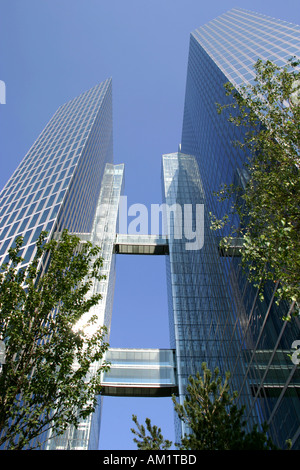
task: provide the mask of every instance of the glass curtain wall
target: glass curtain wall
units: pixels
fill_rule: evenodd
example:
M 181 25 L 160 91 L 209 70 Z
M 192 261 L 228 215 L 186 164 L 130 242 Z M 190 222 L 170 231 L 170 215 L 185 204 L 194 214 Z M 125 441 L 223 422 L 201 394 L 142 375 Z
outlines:
M 224 183 L 228 185 L 235 181 L 241 181 L 243 176 L 243 166 L 246 156 L 232 144 L 236 140 L 243 140 L 243 130 L 229 123 L 225 114 L 218 115 L 216 105 L 229 103 L 229 97 L 225 97 L 224 84 L 230 80 L 237 89 L 243 83 L 251 82 L 254 76 L 253 65 L 258 58 L 271 60 L 283 66 L 291 56 L 299 54 L 300 27 L 286 22 L 244 10 L 233 9 L 194 31 L 190 37 L 189 53 L 181 147 L 182 152 L 194 155 L 197 160 L 205 194 L 207 209 L 219 218 L 230 211 L 230 202 L 221 204 L 214 195 Z M 293 364 L 288 356 L 294 341 L 300 338 L 298 319 L 288 324 L 282 321 L 291 307 L 283 302 L 278 306 L 274 300 L 274 284 L 267 285 L 264 292 L 264 302 L 258 301 L 258 291 L 248 283 L 237 257 L 221 259 L 225 288 L 230 297 L 235 319 L 232 331 L 239 339 L 238 354 L 230 354 L 226 342 L 221 339 L 220 348 L 233 377 L 233 388 L 239 391 L 239 403 L 247 406 L 247 417 L 256 416 L 259 422 L 267 421 L 270 427 L 271 436 L 276 444 L 283 447 L 287 438 L 292 439 L 294 449 L 300 449 L 300 403 L 299 398 L 300 384 L 299 367 Z M 227 233 L 225 229 L 217 234 L 224 237 Z
M 92 242 L 103 241 L 103 253 L 106 258 L 104 270 L 110 273 L 105 285 L 94 286 L 101 291 L 108 306 L 107 315 L 104 321 L 109 323 L 113 291 L 113 282 L 114 270 L 110 271 L 115 262 L 112 253 L 112 238 L 115 234 L 116 209 L 123 178 L 123 166 L 113 166 L 112 89 L 112 80 L 108 79 L 61 106 L 54 115 L 19 165 L 1 192 L 0 199 L 0 266 L 7 261 L 9 248 L 14 245 L 16 236 L 24 236 L 23 248 L 20 253 L 24 260 L 19 267 L 26 267 L 35 257 L 35 244 L 41 232 L 47 230 L 49 239 L 56 236 L 65 228 L 74 233 L 89 234 L 93 231 Z M 108 208 L 104 218 L 106 226 L 101 228 L 107 237 L 97 234 L 95 214 L 103 200 Z M 85 435 L 84 445 L 88 446 L 90 430 L 83 424 L 81 432 Z M 101 305 L 99 315 L 99 320 L 103 320 L 105 308 Z M 99 200 L 102 181 L 102 192 Z
M 225 361 L 227 354 L 234 356 L 236 352 L 236 339 L 232 332 L 234 325 L 230 297 L 225 285 L 219 261 L 218 246 L 210 231 L 204 191 L 197 162 L 194 156 L 176 153 L 163 156 L 162 162 L 163 172 L 163 189 L 164 201 L 169 207 L 177 210 L 177 215 L 170 211 L 169 240 L 169 256 L 166 257 L 169 317 L 170 327 L 170 346 L 176 350 L 176 362 L 180 404 L 184 400 L 189 376 L 201 371 L 202 362 L 207 363 L 208 367 L 213 370 L 217 365 L 221 368 L 226 368 Z M 201 243 L 195 247 L 187 245 L 188 239 L 187 223 L 189 205 L 192 209 L 192 225 L 195 232 L 197 223 L 202 238 Z M 184 425 L 175 418 L 176 439 L 180 439 L 181 434 L 188 432 Z M 203 216 L 197 216 L 197 205 L 203 208 Z M 180 237 L 179 228 L 183 229 Z
M 113 162 L 112 133 L 112 85 L 109 79 L 60 107 L 35 142 L 1 192 L 0 199 L 0 265 L 7 260 L 8 249 L 12 246 L 17 236 L 24 236 L 24 248 L 22 249 L 23 265 L 28 264 L 33 259 L 35 252 L 35 243 L 42 230 L 46 230 L 50 236 L 55 231 L 60 231 L 64 228 L 74 232 L 90 232 L 91 230 L 103 174 L 106 162 Z
M 101 293 L 102 298 L 97 305 L 91 308 L 87 315 L 89 317 L 94 315 L 98 318 L 95 327 L 104 325 L 108 328 L 107 341 L 109 341 L 111 318 L 112 312 L 115 281 L 115 259 L 114 246 L 117 228 L 119 201 L 124 182 L 124 164 L 115 165 L 106 164 L 99 198 L 97 206 L 91 234 L 81 234 L 81 238 L 90 240 L 93 244 L 100 246 L 103 259 L 103 265 L 100 272 L 106 278 L 99 281 L 95 280 L 92 287 L 92 293 Z M 81 421 L 78 428 L 71 427 L 61 436 L 51 439 L 51 433 L 47 446 L 47 450 L 97 450 L 98 448 L 101 419 L 101 397 L 99 396 L 96 411 L 85 420 Z M 99 365 L 98 362 L 91 367 L 90 374 L 94 373 Z M 79 321 L 84 325 L 86 322 L 86 315 Z

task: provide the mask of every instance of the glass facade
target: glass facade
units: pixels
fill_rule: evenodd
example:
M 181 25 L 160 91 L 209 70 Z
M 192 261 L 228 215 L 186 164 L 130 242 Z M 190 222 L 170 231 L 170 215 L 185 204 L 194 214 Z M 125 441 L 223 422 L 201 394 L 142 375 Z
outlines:
M 101 255 L 103 258 L 103 265 L 101 269 L 101 274 L 106 278 L 99 280 L 95 280 L 92 287 L 92 293 L 101 293 L 102 298 L 97 305 L 91 308 L 89 312 L 80 319 L 80 323 L 86 324 L 87 317 L 96 315 L 97 321 L 94 327 L 105 325 L 108 329 L 107 338 L 109 341 L 115 281 L 115 267 L 116 263 L 114 249 L 115 238 L 117 229 L 119 200 L 123 189 L 124 179 L 124 164 L 114 165 L 108 162 L 105 166 L 99 198 L 97 204 L 91 233 L 79 233 L 82 239 L 89 240 L 94 244 L 101 247 Z M 98 398 L 98 405 L 96 411 L 85 420 L 80 421 L 78 429 L 71 427 L 61 436 L 51 439 L 51 435 L 47 443 L 47 450 L 67 449 L 72 450 L 97 450 L 98 448 L 101 419 L 101 411 L 102 401 L 100 395 Z M 100 365 L 97 363 L 91 367 L 90 373 L 93 374 L 93 371 Z
M 109 79 L 87 91 L 59 108 L 20 164 L 2 191 L 0 198 L 1 203 L 0 222 L 0 265 L 7 260 L 8 250 L 18 235 L 24 236 L 24 247 L 21 252 L 24 260 L 20 266 L 26 266 L 33 259 L 35 252 L 35 243 L 42 230 L 46 230 L 49 238 L 58 236 L 64 228 L 101 246 L 104 261 L 102 270 L 107 279 L 94 283 L 93 290 L 102 294 L 102 299 L 90 314 L 97 314 L 99 324 L 110 325 L 115 276 L 115 256 L 113 248 L 115 240 L 119 199 L 123 187 L 124 165 L 113 165 L 112 92 L 112 83 Z M 80 424 L 78 430 L 70 429 L 58 439 L 48 440 L 47 449 L 98 449 L 101 402 L 95 414 Z
M 279 66 L 284 66 L 293 55 L 299 56 L 300 48 L 299 26 L 266 16 L 242 9 L 232 9 L 194 31 L 191 36 L 196 40 L 229 80 L 237 87 L 253 80 L 255 76 L 253 65 L 257 59 L 270 60 Z
M 250 82 L 254 76 L 252 67 L 258 58 L 271 60 L 280 65 L 285 64 L 290 57 L 299 54 L 300 27 L 248 11 L 233 9 L 191 33 L 190 42 L 181 146 L 182 153 L 196 156 L 204 192 L 206 210 L 220 218 L 230 210 L 226 203 L 220 204 L 213 193 L 219 190 L 223 183 L 230 184 L 236 179 L 242 179 L 242 167 L 246 156 L 231 143 L 243 138 L 242 130 L 228 122 L 226 116 L 217 114 L 216 103 L 225 104 L 229 98 L 225 96 L 224 84 L 230 80 L 237 89 L 240 84 Z M 231 331 L 231 337 L 219 335 L 218 355 L 206 348 L 207 363 L 210 368 L 219 366 L 222 372 L 231 371 L 233 388 L 239 392 L 239 404 L 245 404 L 247 422 L 268 422 L 272 438 L 277 445 L 284 446 L 286 439 L 291 438 L 294 450 L 300 448 L 300 368 L 293 364 L 288 356 L 294 341 L 300 338 L 298 319 L 290 323 L 283 322 L 281 318 L 288 313 L 290 306 L 284 303 L 277 305 L 274 301 L 274 284 L 266 286 L 262 303 L 257 297 L 258 291 L 250 286 L 242 272 L 238 257 L 222 257 L 213 265 L 212 276 L 216 267 L 222 270 L 224 287 L 229 297 L 228 321 L 224 316 L 225 323 Z M 207 330 L 207 340 L 215 338 L 211 330 Z M 217 235 L 226 236 L 226 229 Z M 211 312 L 217 318 L 219 314 Z
M 206 208 L 204 191 L 197 162 L 194 156 L 175 153 L 164 155 L 162 159 L 163 179 L 163 193 L 165 202 L 171 207 L 180 206 L 183 210 L 179 219 L 174 216 L 174 221 L 170 223 L 169 244 L 169 255 L 166 259 L 168 294 L 168 303 L 170 330 L 170 346 L 176 350 L 177 377 L 179 390 L 179 401 L 183 403 L 189 376 L 201 370 L 202 362 L 218 364 L 220 368 L 224 362 L 224 357 L 228 354 L 234 357 L 237 351 L 236 338 L 232 333 L 234 326 L 230 296 L 226 286 L 220 264 L 218 246 L 209 227 L 209 220 Z M 184 226 L 186 206 L 190 204 L 192 208 L 192 223 L 195 231 L 196 223 L 200 224 L 204 243 L 201 249 L 186 249 L 187 238 L 184 229 L 181 237 L 175 233 L 177 226 Z M 176 438 L 180 440 L 180 435 L 187 431 L 182 423 L 175 419 Z M 204 206 L 204 218 L 197 217 L 196 204 Z
M 24 235 L 23 266 L 31 262 L 35 253 L 35 243 L 41 231 L 46 230 L 49 238 L 56 236 L 65 228 L 101 246 L 104 260 L 102 271 L 106 278 L 93 284 L 93 290 L 101 293 L 103 298 L 89 314 L 96 314 L 99 322 L 110 328 L 115 278 L 115 254 L 166 254 L 167 281 L 171 350 L 110 350 L 107 356 L 115 361 L 115 365 L 105 379 L 109 387 L 124 385 L 124 394 L 143 394 L 142 388 L 147 384 L 147 393 L 151 395 L 153 387 L 171 391 L 178 387 L 178 401 L 183 401 L 189 376 L 201 370 L 201 364 L 205 361 L 211 370 L 218 366 L 222 374 L 229 369 L 232 375 L 232 388 L 239 392 L 239 405 L 245 405 L 248 425 L 267 421 L 274 442 L 282 447 L 287 438 L 292 439 L 294 449 L 300 449 L 300 370 L 288 357 L 293 342 L 299 338 L 299 322 L 285 323 L 281 320 L 291 306 L 282 303 L 278 307 L 274 301 L 274 285 L 266 285 L 264 302 L 257 301 L 258 292 L 246 282 L 237 256 L 221 256 L 218 247 L 219 237 L 226 235 L 226 230 L 217 234 L 210 230 L 209 211 L 220 218 L 229 211 L 226 204 L 221 205 L 213 194 L 224 183 L 230 184 L 236 179 L 241 179 L 245 156 L 231 141 L 243 139 L 242 130 L 229 123 L 224 115 L 217 115 L 216 103 L 225 104 L 229 98 L 225 96 L 224 85 L 229 80 L 237 87 L 254 79 L 253 65 L 258 58 L 271 60 L 281 66 L 300 49 L 300 27 L 244 10 L 233 9 L 193 32 L 190 41 L 181 145 L 180 152 L 162 155 L 163 200 L 166 206 L 179 209 L 169 213 L 169 233 L 161 235 L 118 235 L 118 208 L 124 182 L 124 165 L 113 165 L 112 83 L 109 79 L 82 94 L 59 108 L 20 164 L 0 194 L 0 265 L 7 261 L 8 251 L 17 236 Z M 64 435 L 48 441 L 46 449 L 98 449 L 102 400 L 100 396 L 97 411 L 75 429 L 70 427 Z M 187 431 L 177 419 L 176 424 L 177 439 Z M 187 213 L 190 217 L 191 225 L 184 223 Z
M 1 192 L 0 199 L 0 266 L 5 260 L 9 249 L 17 236 L 24 235 L 23 257 L 25 266 L 33 259 L 35 242 L 42 230 L 47 230 L 50 236 L 55 231 L 60 231 L 65 227 L 74 232 L 90 232 L 91 230 L 105 164 L 113 161 L 112 126 L 112 85 L 109 79 L 60 107 L 31 148 Z

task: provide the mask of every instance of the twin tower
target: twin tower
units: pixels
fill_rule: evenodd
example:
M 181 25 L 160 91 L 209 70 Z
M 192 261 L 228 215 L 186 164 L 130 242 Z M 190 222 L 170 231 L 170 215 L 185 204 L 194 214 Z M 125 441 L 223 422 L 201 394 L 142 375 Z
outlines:
M 231 184 L 234 180 L 243 185 L 243 166 L 246 156 L 231 143 L 241 139 L 243 131 L 232 126 L 225 116 L 217 114 L 216 103 L 227 103 L 223 85 L 229 81 L 238 89 L 241 84 L 252 82 L 255 75 L 253 65 L 257 59 L 270 60 L 281 66 L 298 50 L 300 27 L 242 9 L 233 9 L 191 33 L 190 41 L 181 146 L 178 152 L 162 156 L 163 199 L 161 207 L 153 207 L 154 229 L 149 235 L 141 235 L 135 230 L 137 223 L 126 225 L 127 208 L 124 193 L 124 165 L 113 162 L 112 80 L 108 79 L 60 107 L 35 142 L 3 189 L 0 196 L 0 266 L 7 261 L 8 251 L 17 236 L 24 236 L 23 267 L 31 262 L 35 254 L 35 245 L 41 231 L 47 231 L 50 239 L 65 228 L 102 247 L 104 279 L 93 287 L 102 294 L 102 299 L 95 309 L 99 323 L 110 328 L 114 288 L 116 256 L 124 254 L 146 255 L 164 255 L 166 261 L 171 350 L 110 349 L 107 354 L 112 369 L 103 377 L 103 395 L 126 396 L 168 396 L 174 393 L 182 402 L 189 376 L 201 370 L 201 363 L 206 362 L 211 370 L 218 366 L 222 374 L 231 371 L 233 389 L 238 391 L 238 405 L 245 405 L 245 417 L 250 426 L 268 421 L 272 441 L 281 447 L 289 437 L 294 449 L 300 449 L 299 368 L 291 363 L 287 353 L 295 340 L 299 339 L 299 323 L 287 324 L 280 319 L 288 313 L 289 305 L 274 303 L 274 285 L 266 286 L 263 303 L 259 300 L 257 289 L 249 284 L 239 262 L 239 246 L 234 247 L 225 255 L 219 248 L 219 236 L 227 235 L 221 231 L 218 235 L 210 229 L 209 212 L 220 218 L 231 209 L 218 203 L 213 195 L 223 183 Z M 46 449 L 98 449 L 101 409 L 99 396 L 99 407 L 92 417 L 58 438 L 44 442 Z M 186 431 L 177 421 L 177 438 Z M 158 215 L 162 216 L 162 229 L 158 221 Z
M 194 157 L 176 153 L 162 156 L 164 202 L 155 213 L 157 230 L 162 223 L 161 233 L 142 235 L 127 226 L 127 216 L 130 211 L 123 193 L 124 181 L 124 164 L 113 164 L 112 127 L 112 81 L 109 79 L 60 107 L 23 160 L 2 191 L 1 261 L 5 262 L 9 249 L 15 238 L 20 235 L 24 236 L 23 268 L 31 262 L 35 254 L 35 244 L 41 231 L 46 230 L 49 238 L 57 236 L 64 228 L 100 246 L 103 259 L 102 273 L 106 278 L 95 282 L 93 290 L 101 293 L 102 299 L 90 313 L 97 315 L 98 323 L 110 329 L 115 279 L 116 256 L 121 254 L 148 255 L 165 255 L 167 263 L 171 332 L 171 350 L 109 349 L 105 359 L 111 362 L 110 371 L 104 374 L 102 395 L 121 396 L 182 396 L 188 375 L 196 371 L 203 360 L 202 329 L 198 316 L 200 295 L 195 290 L 199 275 L 195 276 L 200 266 L 197 257 L 207 244 L 204 240 L 204 196 L 197 163 Z M 78 429 L 69 429 L 63 436 L 46 440 L 45 449 L 98 449 L 101 409 L 99 396 L 99 406 L 94 415 L 81 423 Z M 183 327 L 188 328 L 196 338 L 186 347 L 180 332 Z

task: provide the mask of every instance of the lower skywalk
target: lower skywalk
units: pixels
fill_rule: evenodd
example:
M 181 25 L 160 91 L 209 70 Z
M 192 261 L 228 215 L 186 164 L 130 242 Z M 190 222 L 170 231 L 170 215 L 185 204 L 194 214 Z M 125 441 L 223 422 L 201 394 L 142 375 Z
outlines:
M 176 381 L 175 364 L 175 351 L 167 349 L 126 349 L 110 348 L 105 355 L 105 360 L 110 363 L 110 370 L 103 375 L 101 395 L 112 396 L 165 397 L 173 394 L 177 395 L 178 389 Z

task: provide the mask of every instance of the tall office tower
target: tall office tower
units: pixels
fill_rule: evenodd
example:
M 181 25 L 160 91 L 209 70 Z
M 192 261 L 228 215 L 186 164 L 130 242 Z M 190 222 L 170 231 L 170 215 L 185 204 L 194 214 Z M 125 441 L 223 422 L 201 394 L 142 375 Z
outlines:
M 169 254 L 166 258 L 168 297 L 168 305 L 170 329 L 170 346 L 175 350 L 176 360 L 178 391 L 178 400 L 182 405 L 185 398 L 187 385 L 189 376 L 201 371 L 202 362 L 210 364 L 213 360 L 218 363 L 223 360 L 221 348 L 222 341 L 230 345 L 230 354 L 234 356 L 237 351 L 236 340 L 232 334 L 234 327 L 234 319 L 231 313 L 231 305 L 230 298 L 219 261 L 219 250 L 212 233 L 209 228 L 209 223 L 203 187 L 197 162 L 195 156 L 178 153 L 163 155 L 162 161 L 163 175 L 163 190 L 164 200 L 169 210 Z M 180 436 L 190 431 L 175 417 L 175 428 L 176 440 L 180 442 Z
M 103 269 L 108 278 L 93 287 L 103 294 L 103 299 L 97 307 L 97 314 L 100 322 L 105 321 L 109 327 L 114 281 L 114 258 L 111 238 L 115 236 L 117 207 L 123 179 L 123 166 L 113 166 L 112 94 L 112 84 L 110 78 L 77 97 L 59 108 L 18 167 L 2 191 L 0 198 L 1 203 L 0 222 L 0 265 L 7 260 L 8 250 L 13 244 L 16 236 L 24 235 L 23 261 L 22 266 L 26 266 L 33 259 L 35 252 L 35 243 L 42 230 L 47 230 L 49 239 L 65 228 L 97 243 L 101 244 L 105 258 Z M 76 434 L 69 432 L 67 440 L 54 443 L 58 447 L 65 446 L 69 448 L 98 448 L 99 408 L 97 416 L 93 416 L 93 422 L 83 423 Z
M 98 304 L 92 307 L 89 312 L 80 319 L 80 323 L 84 326 L 88 317 L 96 315 L 97 319 L 97 323 L 92 327 L 105 325 L 108 329 L 107 338 L 109 338 L 113 303 L 115 280 L 115 267 L 116 263 L 114 250 L 118 219 L 118 212 L 120 196 L 123 189 L 124 181 L 124 164 L 114 165 L 108 162 L 105 167 L 100 193 L 97 203 L 92 229 L 90 233 L 79 233 L 80 239 L 90 241 L 94 244 L 101 247 L 101 255 L 103 258 L 103 265 L 101 269 L 101 274 L 106 277 L 99 281 L 95 280 L 91 289 L 93 293 L 101 293 L 102 297 Z M 80 422 L 78 428 L 70 426 L 64 434 L 52 439 L 50 433 L 46 445 L 47 450 L 98 450 L 101 419 L 101 414 L 102 400 L 99 395 L 96 411 L 86 419 Z M 99 364 L 93 364 L 90 373 L 92 374 Z
M 243 181 L 243 164 L 246 156 L 231 143 L 235 140 L 242 140 L 243 131 L 229 123 L 224 115 L 217 115 L 216 103 L 225 104 L 229 98 L 225 96 L 223 85 L 229 81 L 237 88 L 242 84 L 251 82 L 254 76 L 253 65 L 258 58 L 271 60 L 282 67 L 292 55 L 299 55 L 300 45 L 300 30 L 299 26 L 240 9 L 233 9 L 194 31 L 190 37 L 190 42 L 181 146 L 181 151 L 186 154 L 194 155 L 198 164 L 204 192 L 206 209 L 220 218 L 229 211 L 225 204 L 220 205 L 213 193 L 220 189 L 222 183 L 230 184 L 234 181 Z M 225 287 L 230 297 L 231 308 L 228 312 L 228 321 L 232 326 L 232 341 L 215 336 L 213 332 L 208 333 L 211 341 L 220 342 L 218 348 L 219 356 L 209 353 L 207 359 L 208 366 L 213 369 L 217 364 L 223 372 L 227 369 L 231 371 L 233 388 L 239 392 L 239 404 L 246 404 L 246 416 L 249 422 L 269 422 L 271 436 L 276 444 L 283 446 L 287 438 L 291 438 L 294 449 L 300 449 L 300 413 L 299 388 L 300 384 L 299 367 L 291 361 L 287 354 L 291 350 L 293 342 L 299 338 L 299 320 L 288 323 L 282 321 L 290 306 L 282 302 L 278 307 L 274 300 L 274 284 L 265 286 L 264 302 L 257 300 L 257 290 L 248 283 L 242 272 L 238 257 L 218 259 L 222 269 Z M 232 355 L 232 344 L 239 347 Z M 225 231 L 217 235 L 224 236 Z
M 66 227 L 73 232 L 91 232 L 105 164 L 113 161 L 112 125 L 111 80 L 107 80 L 60 107 L 40 135 L 5 186 L 1 193 L 1 206 L 0 263 L 2 264 L 15 237 L 24 234 L 24 265 L 30 262 L 34 254 L 34 245 L 41 231 L 47 229 L 50 237 L 54 231 L 59 231 Z

